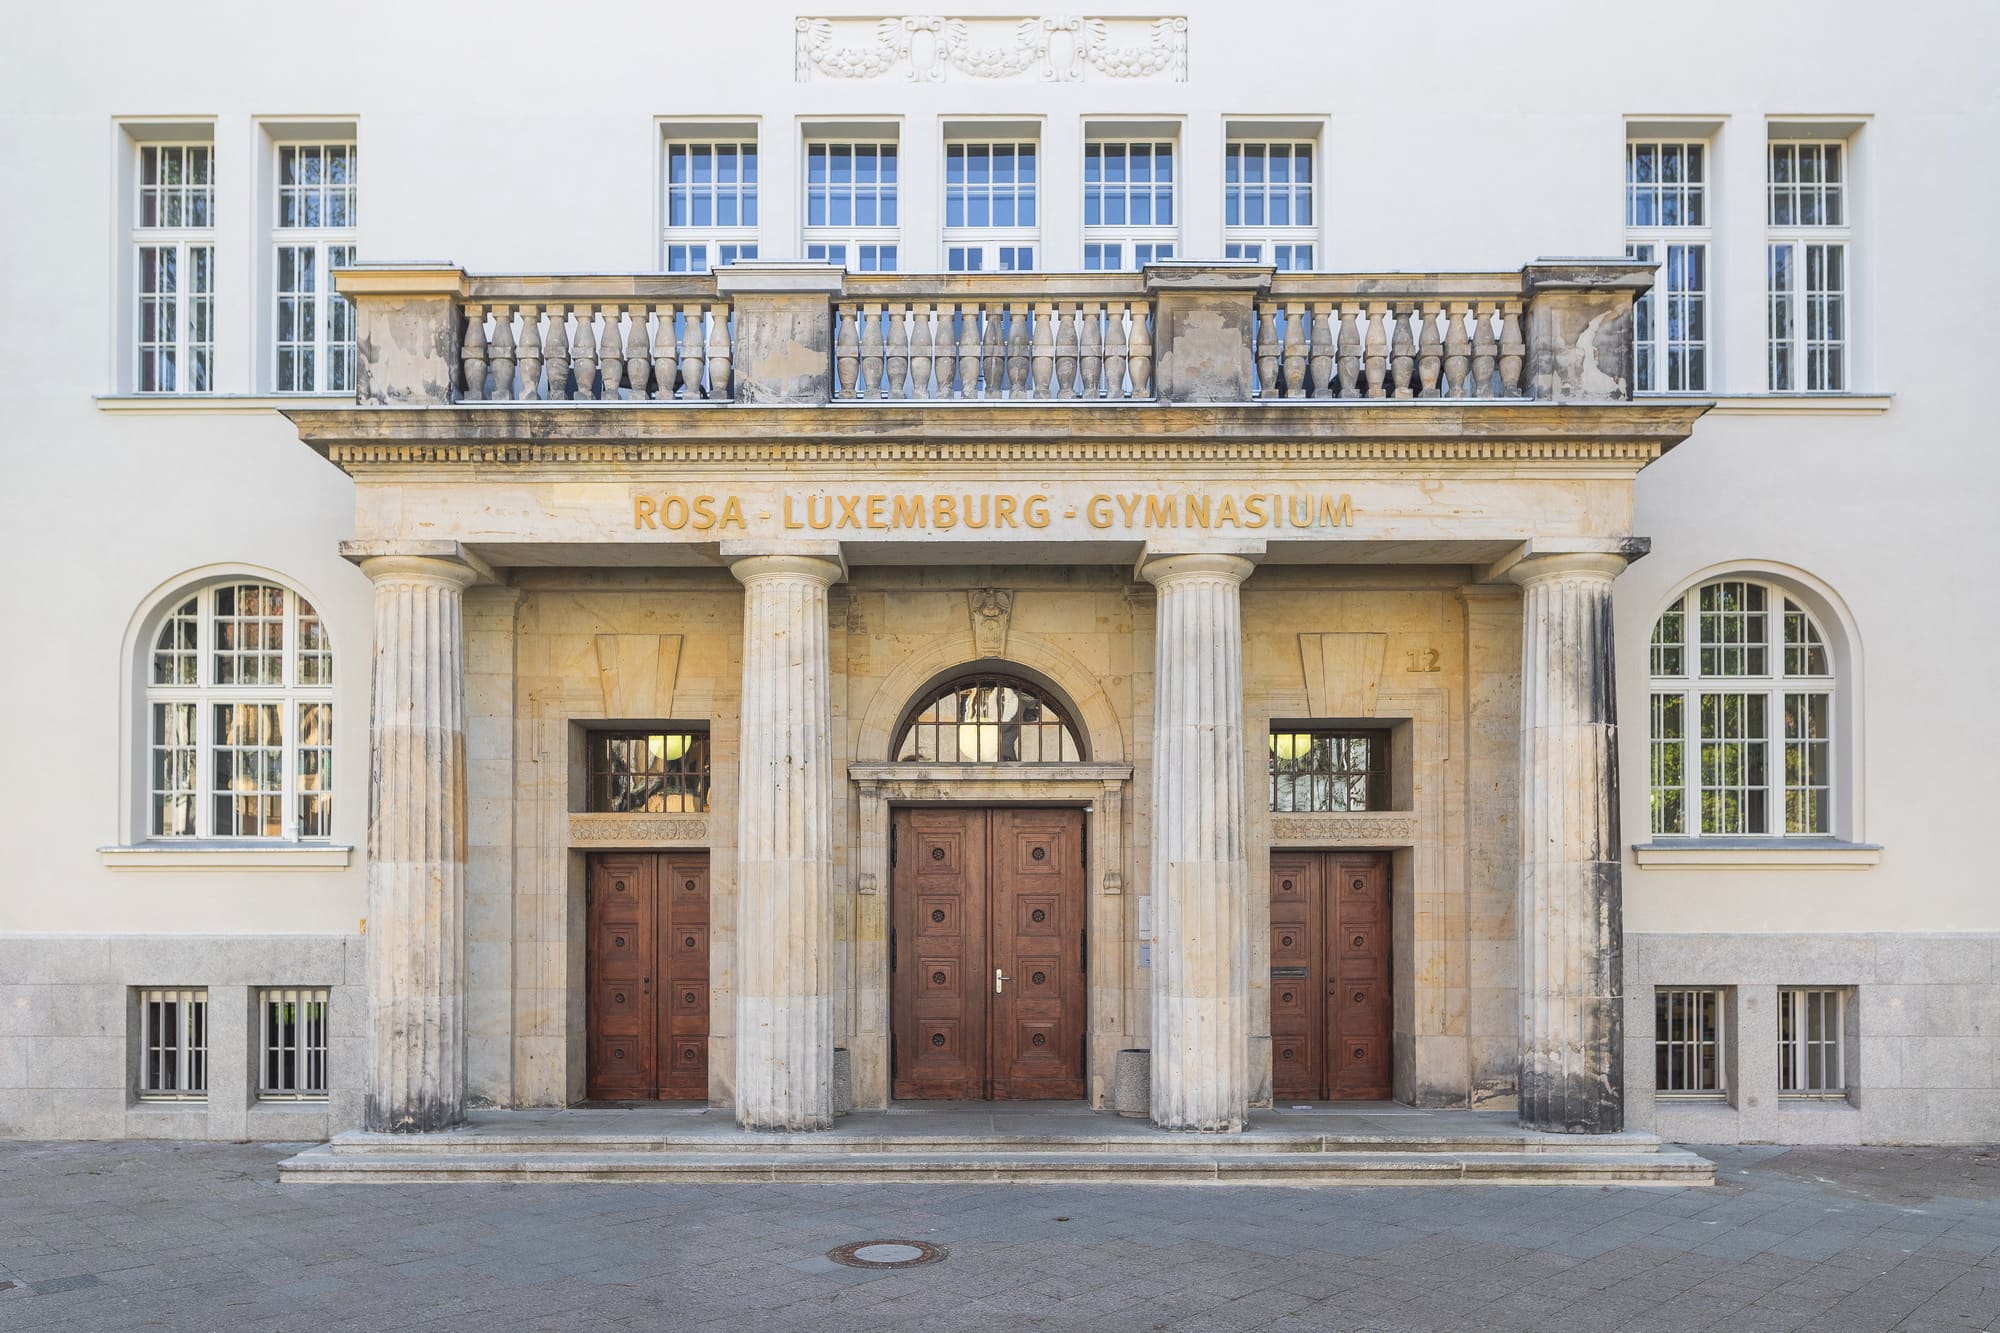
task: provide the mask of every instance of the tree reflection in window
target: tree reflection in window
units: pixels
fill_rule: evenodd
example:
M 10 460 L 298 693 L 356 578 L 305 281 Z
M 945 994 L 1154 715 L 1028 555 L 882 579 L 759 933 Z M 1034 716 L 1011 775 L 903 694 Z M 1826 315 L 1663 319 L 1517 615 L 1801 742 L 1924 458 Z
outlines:
M 1388 805 L 1387 738 L 1383 733 L 1297 728 L 1277 728 L 1270 735 L 1271 810 L 1278 812 L 1324 813 L 1386 809 Z
M 996 675 L 956 679 L 938 688 L 920 705 L 905 726 L 894 755 L 899 762 L 974 763 L 1048 763 L 1081 761 L 1082 755 L 1074 724 L 1059 705 L 1025 680 Z
M 698 813 L 708 811 L 711 775 L 709 736 L 705 730 L 592 732 L 588 740 L 587 810 L 594 812 L 629 813 Z

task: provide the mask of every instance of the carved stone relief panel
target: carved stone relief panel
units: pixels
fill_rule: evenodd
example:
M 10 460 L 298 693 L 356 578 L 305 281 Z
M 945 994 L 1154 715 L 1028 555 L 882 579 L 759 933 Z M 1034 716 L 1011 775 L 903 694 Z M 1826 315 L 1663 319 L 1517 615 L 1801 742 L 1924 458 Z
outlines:
M 897 75 L 910 82 L 1035 79 L 1046 82 L 1080 82 L 1104 79 L 1159 79 L 1186 82 L 1188 20 L 1184 17 L 958 17 L 913 15 L 885 17 L 800 17 L 796 23 L 795 77 L 800 83 L 815 79 L 870 80 Z

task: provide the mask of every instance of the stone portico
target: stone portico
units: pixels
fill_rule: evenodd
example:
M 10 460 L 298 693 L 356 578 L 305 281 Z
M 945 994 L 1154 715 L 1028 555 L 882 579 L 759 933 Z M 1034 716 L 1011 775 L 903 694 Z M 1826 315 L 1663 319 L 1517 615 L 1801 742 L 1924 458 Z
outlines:
M 1130 275 L 848 276 L 820 265 L 749 264 L 706 278 L 472 278 L 449 268 L 365 267 L 340 277 L 360 319 L 358 403 L 291 411 L 303 437 L 357 483 L 354 557 L 377 584 L 369 942 L 370 1130 L 437 1130 L 476 1105 L 547 1108 L 583 1100 L 587 1081 L 585 888 L 594 851 L 705 850 L 712 903 L 706 946 L 708 1099 L 749 1128 L 809 1131 L 835 1122 L 835 1050 L 845 1051 L 858 1108 L 891 1100 L 893 812 L 1021 804 L 1083 811 L 1085 1097 L 1104 1107 L 1120 1050 L 1150 1050 L 1152 1121 L 1168 1129 L 1236 1131 L 1273 1098 L 1270 866 L 1276 850 L 1366 849 L 1387 854 L 1394 1097 L 1417 1107 L 1517 1108 L 1526 1127 L 1605 1134 L 1622 1125 L 1619 853 L 1609 587 L 1646 543 L 1631 531 L 1632 477 L 1687 433 L 1699 407 L 1628 401 L 1629 311 L 1646 269 L 1568 260 L 1504 275 L 1310 275 L 1188 263 Z M 925 688 L 972 668 L 1004 669 L 1059 699 L 1079 734 L 1076 762 L 1010 765 L 898 762 L 898 731 Z M 580 800 L 583 734 L 612 721 L 703 727 L 710 741 L 713 802 L 704 814 L 591 813 Z M 1376 728 L 1390 755 L 1386 809 L 1274 814 L 1266 777 L 1274 723 Z

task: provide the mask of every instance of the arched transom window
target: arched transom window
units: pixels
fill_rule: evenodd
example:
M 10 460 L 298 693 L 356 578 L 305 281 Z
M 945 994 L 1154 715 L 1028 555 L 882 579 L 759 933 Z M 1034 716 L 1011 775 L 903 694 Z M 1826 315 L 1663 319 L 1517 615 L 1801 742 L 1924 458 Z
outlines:
M 1651 640 L 1651 832 L 1656 835 L 1727 836 L 1829 836 L 1832 831 L 1832 771 L 1833 663 L 1825 635 L 1811 615 L 1779 586 L 1730 576 L 1704 583 L 1676 600 L 1658 619 Z
M 1063 709 L 1039 688 L 1023 680 L 1001 675 L 981 675 L 956 679 L 941 686 L 924 699 L 907 722 L 895 751 L 897 761 L 952 763 L 1035 763 L 1078 762 L 1082 757 L 1075 727 Z
M 331 835 L 332 767 L 332 656 L 325 628 L 311 603 L 288 588 L 254 581 L 230 581 L 202 588 L 177 598 L 155 636 L 147 662 L 147 818 L 149 835 L 158 838 L 324 839 Z

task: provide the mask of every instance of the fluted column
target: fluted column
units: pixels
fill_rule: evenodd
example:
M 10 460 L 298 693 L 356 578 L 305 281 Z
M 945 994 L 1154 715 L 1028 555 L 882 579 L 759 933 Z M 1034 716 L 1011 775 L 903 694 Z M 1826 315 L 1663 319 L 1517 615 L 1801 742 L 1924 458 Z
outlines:
M 369 1038 L 365 1124 L 370 1131 L 435 1131 L 464 1121 L 466 1095 L 463 972 L 466 827 L 462 594 L 476 574 L 459 561 L 427 556 L 382 555 L 360 561 L 375 587 L 375 655 L 373 660 L 367 931 Z
M 1531 555 L 1512 568 L 1511 577 L 1523 587 L 1523 654 L 1519 801 L 1522 835 L 1518 914 L 1521 948 L 1520 1123 L 1540 1130 L 1606 1133 L 1622 1128 L 1622 915 L 1611 584 L 1626 562 L 1619 554 Z
M 746 1129 L 822 1130 L 832 1125 L 833 982 L 832 977 L 832 786 L 827 589 L 843 573 L 838 561 L 813 555 L 754 554 L 735 559 L 730 568 L 745 587 L 738 836 L 736 1084 L 737 1120 Z
M 1204 553 L 1162 556 L 1146 560 L 1139 573 L 1157 588 L 1150 872 L 1155 924 L 1152 1003 L 1151 1112 L 1155 1124 L 1168 1130 L 1237 1131 L 1245 1126 L 1249 1096 L 1249 878 L 1245 847 L 1242 661 L 1240 587 L 1255 565 L 1239 555 Z

